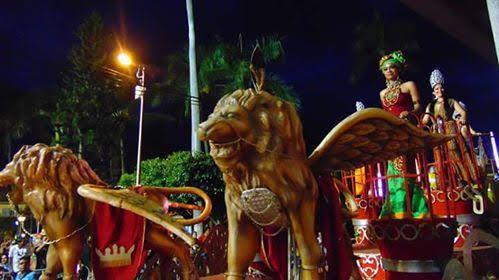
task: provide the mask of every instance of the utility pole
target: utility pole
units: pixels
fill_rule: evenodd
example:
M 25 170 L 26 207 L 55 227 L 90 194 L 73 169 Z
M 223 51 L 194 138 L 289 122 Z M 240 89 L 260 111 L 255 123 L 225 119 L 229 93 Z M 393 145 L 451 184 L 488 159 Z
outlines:
M 197 135 L 197 131 L 200 121 L 200 109 L 197 76 L 196 54 L 195 45 L 195 32 L 193 10 L 192 4 L 192 0 L 186 0 L 189 36 L 189 62 L 190 84 L 190 93 L 191 115 L 191 149 L 192 155 L 201 150 L 200 142 Z

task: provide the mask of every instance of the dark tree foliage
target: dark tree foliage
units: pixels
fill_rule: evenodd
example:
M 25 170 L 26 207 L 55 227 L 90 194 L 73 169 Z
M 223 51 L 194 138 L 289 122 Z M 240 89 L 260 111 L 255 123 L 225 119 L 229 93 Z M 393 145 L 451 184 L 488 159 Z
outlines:
M 116 86 L 116 81 L 102 72 L 108 61 L 112 50 L 110 37 L 106 34 L 101 17 L 94 12 L 81 24 L 76 32 L 78 43 L 73 46 L 69 55 L 70 68 L 63 73 L 62 85 L 60 91 L 51 120 L 55 130 L 53 142 L 72 149 L 87 160 L 96 169 L 100 176 L 108 180 L 112 180 L 119 166 L 120 142 L 125 126 L 126 116 L 125 107 L 118 98 L 120 88 Z
M 417 56 L 420 51 L 420 46 L 418 42 L 416 27 L 413 23 L 407 20 L 398 18 L 391 18 L 390 20 L 383 18 L 379 12 L 374 12 L 373 16 L 366 21 L 357 25 L 354 31 L 353 52 L 352 71 L 350 77 L 350 83 L 355 84 L 362 82 L 360 78 L 364 76 L 368 73 L 373 73 L 376 69 L 369 68 L 376 64 L 382 56 L 397 50 L 402 50 L 406 56 L 410 57 Z M 411 71 L 417 71 L 417 66 L 414 62 L 418 59 L 408 59 L 412 64 L 410 65 Z
M 157 158 L 144 161 L 141 168 L 141 184 L 145 186 L 173 187 L 188 186 L 193 186 L 203 189 L 210 197 L 213 203 L 213 212 L 212 216 L 218 219 L 223 219 L 225 214 L 224 191 L 225 186 L 221 173 L 210 156 L 205 153 L 198 153 L 193 156 L 190 151 L 181 151 L 170 154 L 167 158 Z M 119 181 L 119 185 L 126 187 L 135 185 L 135 181 L 136 177 L 135 173 L 123 174 Z M 188 203 L 193 203 L 197 198 L 190 195 L 181 195 L 169 198 L 173 200 Z
M 199 87 L 202 95 L 212 97 L 217 100 L 224 95 L 239 89 L 252 87 L 249 66 L 252 51 L 256 45 L 259 45 L 262 52 L 265 63 L 269 65 L 280 62 L 284 56 L 284 51 L 281 40 L 275 36 L 264 37 L 249 45 L 244 45 L 241 41 L 237 44 L 233 44 L 219 43 L 205 51 L 200 63 L 199 70 Z M 285 84 L 275 73 L 271 73 L 267 66 L 266 73 L 266 85 L 265 90 L 270 91 L 285 100 L 292 102 L 298 107 L 300 106 L 299 99 L 291 86 Z
M 45 113 L 49 104 L 53 99 L 53 93 L 49 90 L 43 90 L 37 89 L 26 92 L 7 87 L 3 89 L 7 94 L 0 104 L 0 134 L 2 143 L 0 146 L 1 156 L 0 163 L 4 164 L 11 160 L 13 155 L 21 145 L 32 144 L 38 142 L 49 142 L 51 138 L 51 127 L 49 119 Z
M 275 36 L 268 36 L 255 41 L 250 44 L 245 44 L 241 41 L 234 43 L 230 43 L 219 41 L 212 45 L 197 47 L 198 65 L 198 79 L 201 105 L 204 116 L 213 109 L 214 105 L 223 95 L 233 92 L 234 90 L 252 87 L 249 66 L 252 51 L 257 43 L 261 48 L 266 64 L 270 66 L 281 61 L 285 55 L 281 40 Z M 177 118 L 182 109 L 185 116 L 189 115 L 190 102 L 189 95 L 188 66 L 187 51 L 183 51 L 166 57 L 164 61 L 166 75 L 157 83 L 153 86 L 152 94 L 153 105 L 166 104 L 169 112 L 175 112 Z M 275 74 L 267 69 L 266 80 L 266 90 L 270 91 L 280 97 L 293 103 L 299 108 L 300 101 L 292 87 L 288 85 Z M 183 102 L 186 106 L 177 106 Z

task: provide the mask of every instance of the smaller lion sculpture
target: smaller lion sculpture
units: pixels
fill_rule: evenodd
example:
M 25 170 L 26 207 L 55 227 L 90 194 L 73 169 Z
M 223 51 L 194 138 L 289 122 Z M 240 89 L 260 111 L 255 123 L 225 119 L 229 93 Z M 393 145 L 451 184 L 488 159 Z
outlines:
M 102 181 L 85 160 L 79 158 L 69 149 L 58 146 L 48 146 L 44 144 L 37 144 L 32 146 L 25 146 L 14 156 L 12 161 L 0 172 L 0 186 L 13 186 L 8 195 L 11 203 L 15 207 L 21 203 L 25 203 L 45 230 L 49 239 L 53 241 L 49 246 L 47 257 L 47 267 L 40 279 L 54 279 L 62 269 L 64 273 L 64 279 L 77 279 L 76 268 L 82 254 L 87 234 L 87 226 L 93 217 L 94 201 L 78 195 L 77 189 L 80 185 L 91 184 L 106 187 L 106 183 Z M 151 222 L 147 222 L 145 233 L 145 247 L 159 253 L 165 265 L 174 256 L 178 258 L 182 264 L 182 279 L 199 279 L 197 271 L 190 258 L 188 248 L 174 239 L 162 228 Z M 162 194 L 156 193 L 145 194 L 157 200 Z

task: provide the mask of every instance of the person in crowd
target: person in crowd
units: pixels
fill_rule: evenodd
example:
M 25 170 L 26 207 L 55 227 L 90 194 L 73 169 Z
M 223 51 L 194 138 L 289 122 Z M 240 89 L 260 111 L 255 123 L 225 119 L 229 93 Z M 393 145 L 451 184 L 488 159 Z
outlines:
M 8 262 L 8 256 L 5 254 L 1 256 L 0 265 L 0 276 L 3 276 L 10 273 L 11 270 L 10 265 Z
M 44 269 L 46 266 L 46 257 L 48 250 L 48 245 L 44 242 L 48 241 L 44 230 L 43 230 L 34 238 L 33 243 L 34 253 L 36 257 L 36 269 Z
M 16 274 L 15 280 L 35 280 L 35 272 L 31 271 L 30 268 L 30 256 L 25 256 L 21 258 L 20 259 L 18 263 L 18 271 Z
M 12 245 L 10 248 L 9 253 L 9 257 L 12 271 L 16 274 L 19 270 L 19 262 L 23 257 L 28 256 L 26 257 L 31 257 L 32 253 L 29 242 L 29 239 L 25 237 L 21 237 L 23 238 L 19 238 L 17 244 Z
M 8 254 L 6 255 L 8 255 L 10 247 L 12 242 L 12 238 L 8 236 L 6 238 L 5 236 L 0 246 L 0 255 Z

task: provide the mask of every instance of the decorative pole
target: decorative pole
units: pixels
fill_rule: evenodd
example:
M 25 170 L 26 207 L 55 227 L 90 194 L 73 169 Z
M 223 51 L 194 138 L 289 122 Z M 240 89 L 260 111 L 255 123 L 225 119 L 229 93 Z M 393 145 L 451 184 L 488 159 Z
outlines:
M 491 27 L 494 43 L 495 41 L 495 46 L 498 65 L 499 63 L 499 0 L 487 0 L 487 5 Z
M 139 116 L 138 144 L 137 147 L 137 156 L 136 179 L 136 186 L 141 186 L 141 149 L 142 135 L 143 119 L 144 99 L 144 95 L 146 91 L 145 82 L 145 66 L 141 65 L 138 65 L 136 76 L 138 80 L 138 85 L 135 86 L 135 99 L 140 99 Z M 123 66 L 128 67 L 134 64 L 131 58 L 127 53 L 122 51 L 118 54 L 117 59 L 119 63 Z M 112 72 L 117 72 L 116 70 Z
M 189 55 L 189 76 L 190 92 L 191 114 L 191 152 L 193 155 L 197 152 L 201 151 L 201 145 L 197 135 L 197 131 L 200 121 L 200 110 L 199 97 L 197 75 L 196 53 L 195 48 L 195 33 L 194 18 L 192 0 L 186 0 L 187 17 L 188 21 Z
M 496 166 L 496 170 L 498 173 L 499 175 L 499 155 L 495 139 L 494 134 L 495 133 L 491 131 L 490 134 L 491 145 L 493 150 L 494 162 Z
M 192 0 L 186 0 L 186 5 L 188 24 L 189 52 L 189 76 L 190 94 L 191 116 L 191 154 L 194 155 L 201 150 L 201 144 L 197 134 L 197 130 L 200 122 L 200 108 L 198 87 L 197 72 L 195 34 L 194 16 L 193 9 Z M 203 224 L 201 223 L 195 224 L 193 230 L 197 232 L 197 236 L 201 236 L 203 232 Z M 195 218 L 200 215 L 200 211 L 196 210 L 192 212 Z
M 136 75 L 140 83 L 135 87 L 135 99 L 140 98 L 139 118 L 139 122 L 137 156 L 136 179 L 136 186 L 141 186 L 141 151 L 142 133 L 143 119 L 144 99 L 144 95 L 146 90 L 145 83 L 145 67 L 140 65 L 139 66 Z

